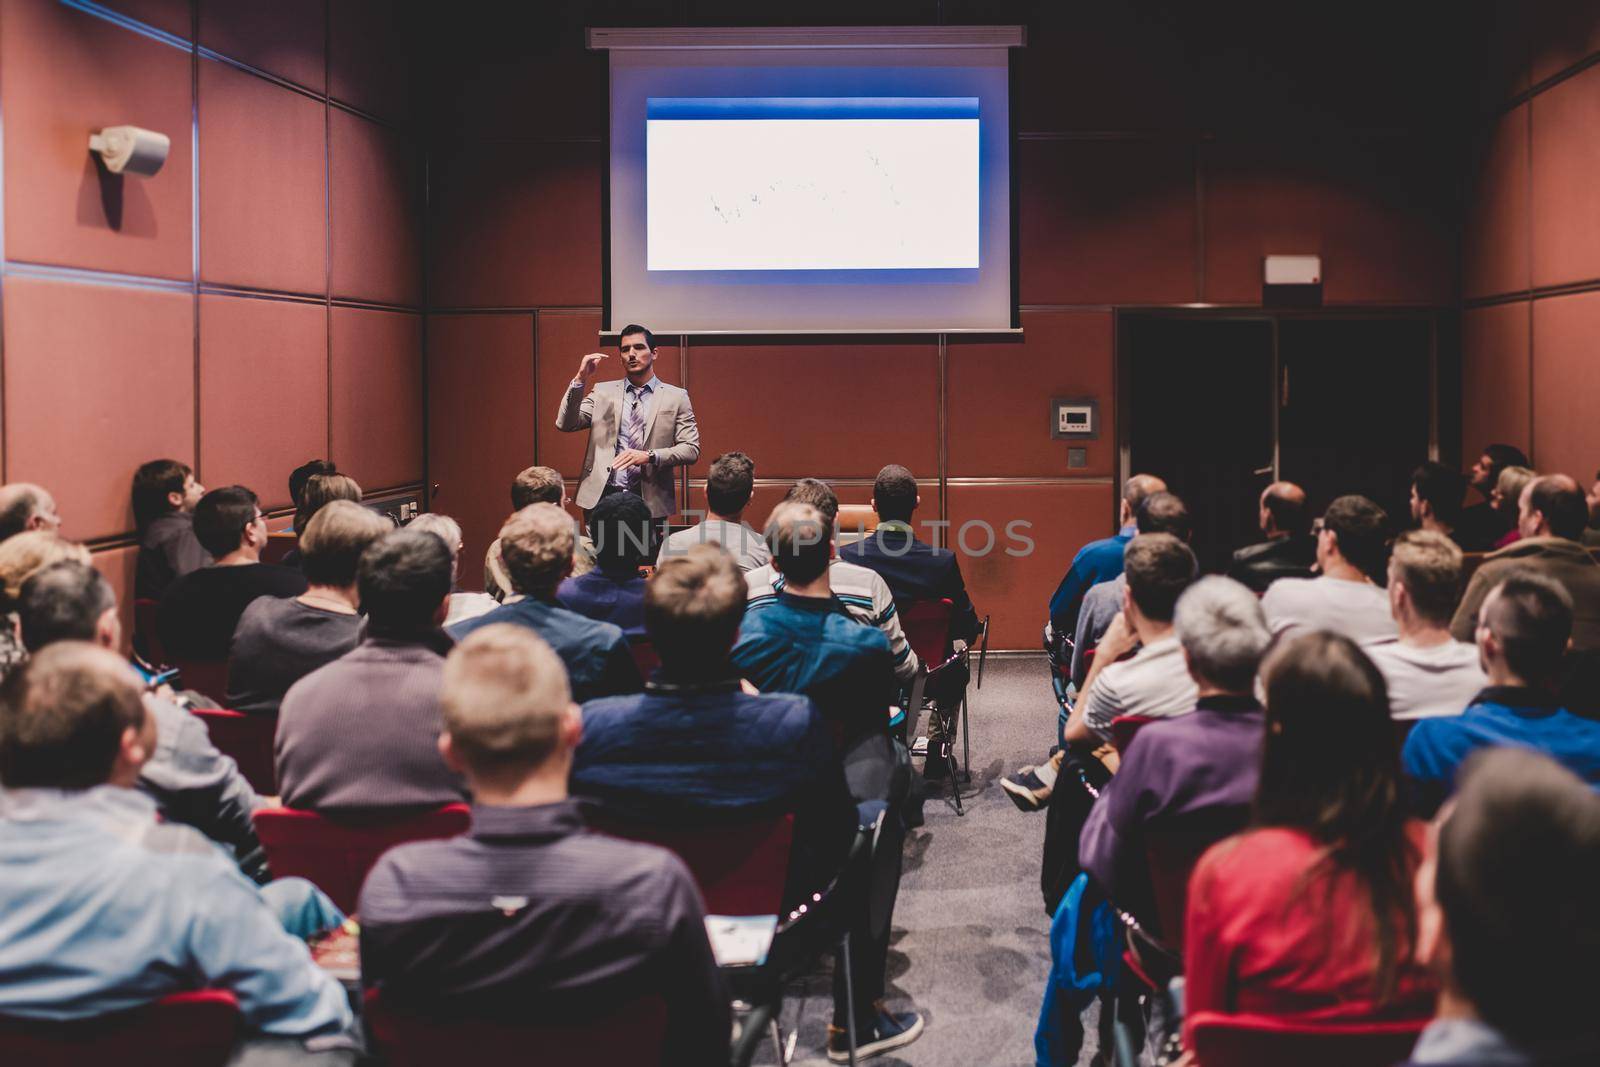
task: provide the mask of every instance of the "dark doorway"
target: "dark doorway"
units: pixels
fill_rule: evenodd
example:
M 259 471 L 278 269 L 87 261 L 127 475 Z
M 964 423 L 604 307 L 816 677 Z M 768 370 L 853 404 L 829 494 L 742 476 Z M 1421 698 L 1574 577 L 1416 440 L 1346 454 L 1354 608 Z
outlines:
M 1224 571 L 1233 548 L 1257 540 L 1257 498 L 1271 478 L 1273 459 L 1273 329 L 1270 320 L 1205 319 L 1129 316 L 1119 324 L 1118 344 L 1123 367 L 1122 426 L 1127 426 L 1131 471 L 1157 474 L 1189 505 L 1194 523 L 1193 545 L 1203 571 Z
M 1294 481 L 1306 490 L 1313 515 L 1344 493 L 1367 494 L 1389 511 L 1396 530 L 1408 524 L 1409 472 L 1429 457 L 1433 430 L 1432 318 L 1417 314 L 1373 317 L 1202 313 L 1126 313 L 1119 319 L 1119 417 L 1129 470 L 1160 474 L 1189 505 L 1195 519 L 1194 547 L 1203 571 L 1223 572 L 1234 549 L 1261 539 L 1257 524 L 1259 493 L 1274 477 Z

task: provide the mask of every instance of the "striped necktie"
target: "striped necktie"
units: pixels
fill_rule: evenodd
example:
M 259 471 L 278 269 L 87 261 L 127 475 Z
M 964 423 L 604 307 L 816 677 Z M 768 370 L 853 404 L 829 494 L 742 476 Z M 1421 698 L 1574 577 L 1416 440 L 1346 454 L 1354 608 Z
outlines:
M 642 389 L 629 384 L 625 388 L 629 401 L 619 436 L 619 450 L 639 449 L 642 445 L 644 430 L 642 412 L 642 402 L 645 395 Z M 631 489 L 639 474 L 639 469 L 636 465 L 619 472 L 618 485 L 625 489 Z

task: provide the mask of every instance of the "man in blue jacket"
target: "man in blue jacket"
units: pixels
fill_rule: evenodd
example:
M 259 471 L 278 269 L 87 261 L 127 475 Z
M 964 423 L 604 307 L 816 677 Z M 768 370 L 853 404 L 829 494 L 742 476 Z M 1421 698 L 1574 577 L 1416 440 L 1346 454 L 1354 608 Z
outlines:
M 1093 585 L 1112 579 L 1122 572 L 1124 550 L 1137 531 L 1135 524 L 1136 508 L 1145 497 L 1168 489 L 1162 478 L 1146 474 L 1136 474 L 1129 478 L 1124 486 L 1120 508 L 1119 529 L 1114 536 L 1091 542 L 1080 549 L 1050 601 L 1049 618 L 1055 634 L 1073 634 L 1075 630 L 1078 613 L 1084 596 Z
M 1555 690 L 1573 625 L 1572 600 L 1564 588 L 1546 576 L 1531 572 L 1515 573 L 1489 592 L 1479 611 L 1477 642 L 1489 684 L 1460 715 L 1421 720 L 1407 737 L 1403 752 L 1404 769 L 1413 782 L 1415 803 L 1423 814 L 1432 814 L 1452 791 L 1459 768 L 1478 748 L 1513 746 L 1543 751 L 1594 787 L 1600 786 L 1600 722 L 1573 714 L 1561 706 Z

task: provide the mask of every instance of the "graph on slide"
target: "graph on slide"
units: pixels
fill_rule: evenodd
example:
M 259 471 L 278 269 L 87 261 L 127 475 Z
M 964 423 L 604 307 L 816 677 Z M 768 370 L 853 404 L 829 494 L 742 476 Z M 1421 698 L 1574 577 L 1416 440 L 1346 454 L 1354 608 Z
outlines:
M 651 100 L 646 133 L 647 187 L 647 266 L 650 271 L 709 271 L 975 269 L 980 259 L 980 141 L 976 99 L 875 98 L 871 99 L 764 98 L 728 100 Z

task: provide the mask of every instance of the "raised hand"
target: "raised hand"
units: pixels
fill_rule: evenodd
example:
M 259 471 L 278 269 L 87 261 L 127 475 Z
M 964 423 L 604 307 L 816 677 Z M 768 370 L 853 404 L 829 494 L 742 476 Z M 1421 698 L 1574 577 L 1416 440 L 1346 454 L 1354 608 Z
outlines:
M 608 357 L 608 353 L 594 352 L 582 357 L 578 371 L 577 378 L 586 383 L 593 377 L 600 363 Z

